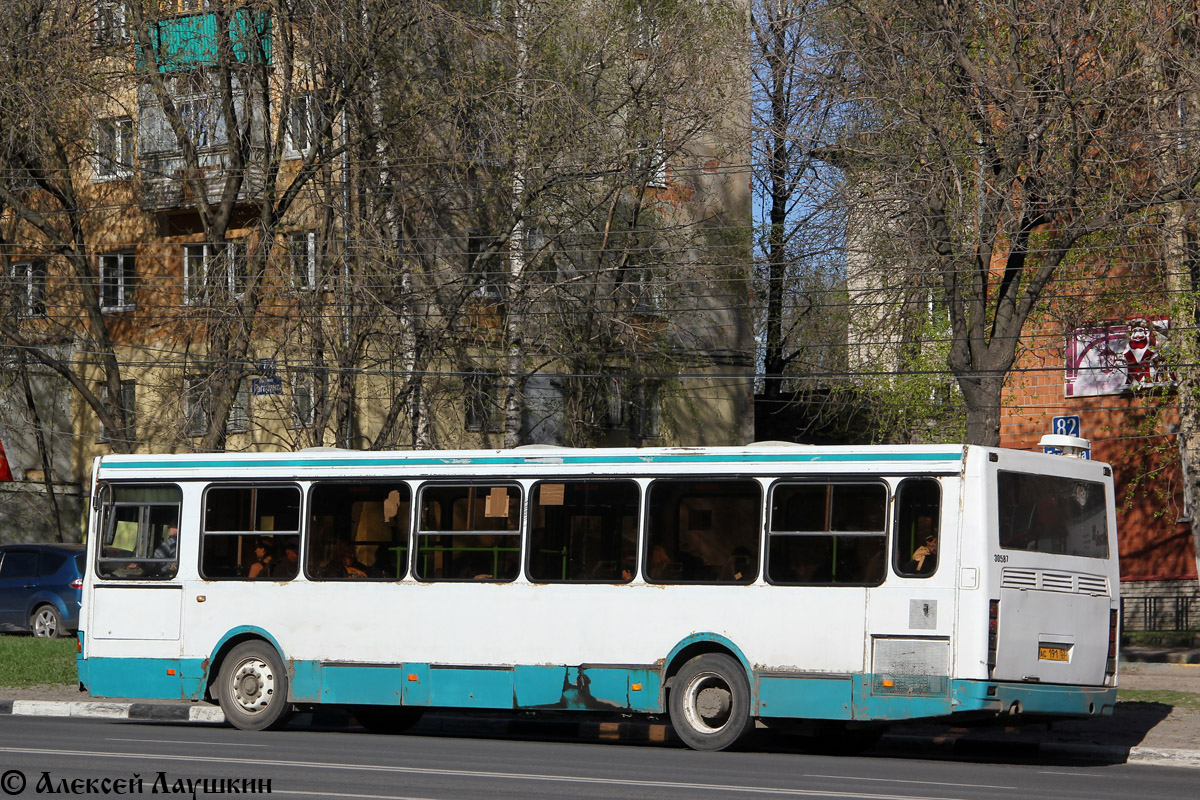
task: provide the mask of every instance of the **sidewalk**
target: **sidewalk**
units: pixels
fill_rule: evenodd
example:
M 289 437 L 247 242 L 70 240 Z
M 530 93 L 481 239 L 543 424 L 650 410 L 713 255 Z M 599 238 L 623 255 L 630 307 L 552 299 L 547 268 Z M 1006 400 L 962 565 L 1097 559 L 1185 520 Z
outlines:
M 1162 693 L 1163 702 L 1120 702 L 1113 716 L 1080 720 L 1016 723 L 1005 717 L 967 726 L 941 721 L 904 722 L 891 726 L 874 751 L 903 755 L 928 755 L 1049 762 L 1137 763 L 1200 768 L 1200 705 L 1172 704 L 1173 692 L 1200 695 L 1200 651 L 1175 648 L 1124 648 L 1122 654 L 1120 685 L 1125 689 Z M 645 718 L 615 719 L 587 716 L 503 713 L 431 712 L 412 730 L 416 734 L 516 738 L 562 737 L 596 741 L 614 741 L 673 744 L 678 742 L 667 722 Z M 217 705 L 179 701 L 152 702 L 116 700 L 66 699 L 61 686 L 43 693 L 0 688 L 0 697 L 19 695 L 18 699 L 0 699 L 0 715 L 117 719 L 154 722 L 224 724 L 224 716 Z M 319 711 L 298 715 L 292 725 L 338 729 L 358 727 L 345 711 Z M 783 737 L 772 740 L 772 747 L 804 749 L 799 740 Z

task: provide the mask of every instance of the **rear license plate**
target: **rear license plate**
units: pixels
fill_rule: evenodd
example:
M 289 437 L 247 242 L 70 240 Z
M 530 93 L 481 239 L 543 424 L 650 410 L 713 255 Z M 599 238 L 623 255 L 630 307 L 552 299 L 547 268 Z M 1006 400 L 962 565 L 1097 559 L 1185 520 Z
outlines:
M 1063 662 L 1069 662 L 1069 650 L 1065 648 L 1055 647 L 1039 646 L 1038 651 L 1038 656 L 1039 660 L 1045 660 Z

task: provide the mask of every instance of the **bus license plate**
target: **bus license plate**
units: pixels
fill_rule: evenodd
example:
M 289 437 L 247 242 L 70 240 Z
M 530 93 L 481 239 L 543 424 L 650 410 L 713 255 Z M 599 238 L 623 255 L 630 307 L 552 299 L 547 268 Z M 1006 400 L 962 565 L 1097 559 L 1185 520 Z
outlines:
M 1069 652 L 1067 648 L 1039 646 L 1038 653 L 1039 660 L 1044 660 L 1064 662 L 1069 661 Z

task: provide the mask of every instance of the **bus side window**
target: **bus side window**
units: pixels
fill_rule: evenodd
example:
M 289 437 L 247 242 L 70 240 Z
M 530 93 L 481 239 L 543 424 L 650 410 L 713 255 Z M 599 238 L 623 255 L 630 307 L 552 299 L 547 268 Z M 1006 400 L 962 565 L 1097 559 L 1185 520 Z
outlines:
M 200 575 L 205 579 L 226 579 L 289 580 L 296 575 L 298 567 L 300 495 L 299 488 L 294 486 L 227 486 L 213 485 L 206 490 L 201 535 Z
M 463 580 L 512 581 L 520 572 L 520 545 L 521 489 L 515 485 L 495 484 L 468 484 L 462 485 L 426 484 L 420 491 L 419 517 L 421 526 L 416 535 L 415 578 L 426 581 Z
M 881 483 L 780 483 L 773 487 L 767 558 L 767 577 L 771 583 L 789 585 L 877 585 L 883 581 L 886 570 L 886 528 L 887 488 Z
M 542 481 L 534 487 L 531 500 L 528 572 L 531 580 L 541 582 L 571 582 L 624 583 L 632 580 L 636 553 L 636 522 L 639 503 L 639 491 L 636 483 L 626 480 L 588 481 Z
M 762 488 L 757 481 L 747 479 L 694 481 L 658 479 L 649 488 L 649 510 L 644 569 L 646 580 L 652 583 L 750 584 L 758 578 L 761 529 Z
M 897 492 L 895 533 L 892 557 L 894 569 L 898 575 L 905 577 L 928 577 L 936 571 L 938 546 L 942 538 L 940 534 L 941 490 L 939 482 L 934 479 L 909 479 L 901 482 Z
M 376 483 L 321 483 L 312 490 L 310 538 L 306 570 L 309 577 L 318 580 L 359 579 L 368 580 L 399 580 L 407 575 L 410 508 L 410 490 L 407 484 L 393 481 Z
M 180 487 L 172 485 L 112 485 L 111 500 L 105 503 L 101 525 L 102 541 L 97 562 L 97 574 L 103 577 L 119 579 L 165 579 L 175 577 L 178 567 L 178 533 L 182 495 Z

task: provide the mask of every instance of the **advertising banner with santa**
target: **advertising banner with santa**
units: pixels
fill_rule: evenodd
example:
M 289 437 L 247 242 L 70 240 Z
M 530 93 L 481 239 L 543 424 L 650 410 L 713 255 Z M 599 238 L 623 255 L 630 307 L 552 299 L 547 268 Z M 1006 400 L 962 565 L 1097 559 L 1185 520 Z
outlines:
M 1073 330 L 1068 336 L 1066 347 L 1066 366 L 1065 395 L 1071 397 L 1114 395 L 1173 385 L 1174 377 L 1167 364 L 1170 354 L 1169 320 L 1135 318 L 1129 320 Z

